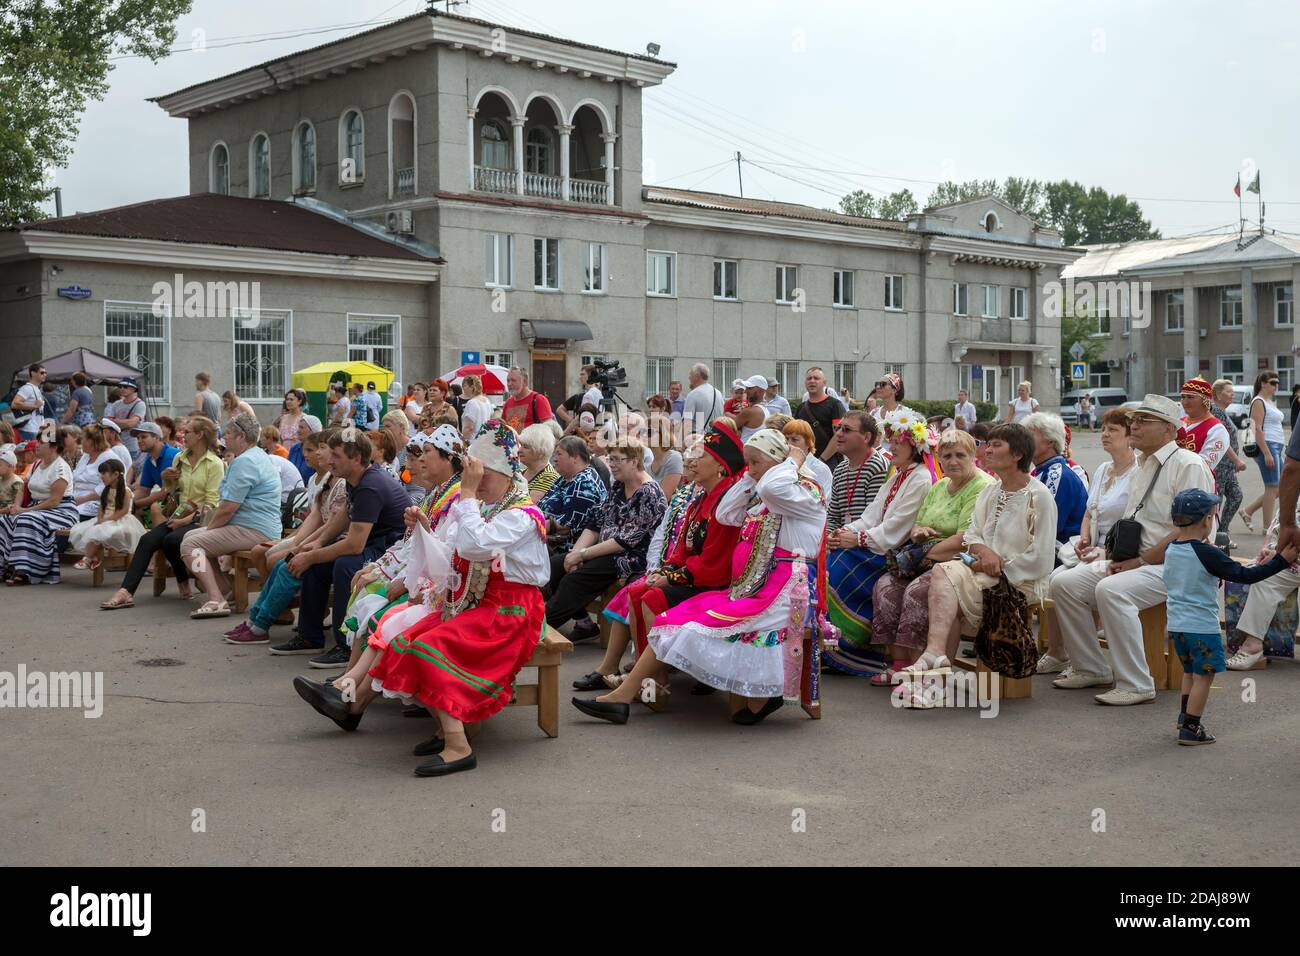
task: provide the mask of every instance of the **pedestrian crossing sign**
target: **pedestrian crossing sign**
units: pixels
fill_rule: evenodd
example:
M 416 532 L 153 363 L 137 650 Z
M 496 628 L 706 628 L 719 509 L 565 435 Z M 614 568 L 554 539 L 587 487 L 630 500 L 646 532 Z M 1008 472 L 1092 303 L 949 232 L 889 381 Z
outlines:
M 1074 383 L 1086 383 L 1088 378 L 1087 367 L 1086 363 L 1082 362 L 1071 362 L 1071 378 Z

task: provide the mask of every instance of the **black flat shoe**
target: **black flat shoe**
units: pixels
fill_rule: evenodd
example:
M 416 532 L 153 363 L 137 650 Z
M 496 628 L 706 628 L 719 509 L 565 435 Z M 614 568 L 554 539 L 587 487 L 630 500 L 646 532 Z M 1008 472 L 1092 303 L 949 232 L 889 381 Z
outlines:
M 784 702 L 782 696 L 770 697 L 760 710 L 754 713 L 747 705 L 735 713 L 732 719 L 734 723 L 746 726 L 751 726 L 759 723 L 771 714 L 782 707 Z
M 689 693 L 693 696 L 703 696 L 710 695 L 716 692 L 716 688 L 699 681 L 696 682 Z
M 332 720 L 344 731 L 356 731 L 363 714 L 349 714 L 348 703 L 343 700 L 341 692 L 331 685 L 319 683 L 298 675 L 293 681 L 294 688 L 301 698 L 312 706 L 316 711 Z
M 626 724 L 629 718 L 630 708 L 628 704 L 612 702 L 603 702 L 593 699 L 583 699 L 575 697 L 570 700 L 574 706 L 586 715 L 618 724 Z
M 413 755 L 419 757 L 424 757 L 437 755 L 441 753 L 445 746 L 445 740 L 436 735 L 418 744 L 413 748 Z
M 420 705 L 406 705 L 402 711 L 402 716 L 410 718 L 427 718 L 432 716 L 424 706 Z
M 435 756 L 429 761 L 416 767 L 414 772 L 417 777 L 436 777 L 473 769 L 477 766 L 476 754 L 472 752 L 468 756 L 448 762 L 440 756 Z
M 591 672 L 572 682 L 574 689 L 581 691 L 605 690 L 609 689 L 603 676 L 597 672 Z
M 588 620 L 575 624 L 572 629 L 569 639 L 572 643 L 577 643 L 597 639 L 600 634 L 600 628 L 598 623 L 593 621 Z

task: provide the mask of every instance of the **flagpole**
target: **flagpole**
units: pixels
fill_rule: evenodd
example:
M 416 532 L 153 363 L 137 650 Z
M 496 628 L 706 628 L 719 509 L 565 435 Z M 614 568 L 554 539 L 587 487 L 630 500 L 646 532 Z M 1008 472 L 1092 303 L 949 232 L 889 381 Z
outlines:
M 1244 215 L 1242 207 L 1240 173 L 1238 173 L 1237 187 L 1236 191 L 1239 205 L 1239 244 L 1242 240 L 1244 235 Z

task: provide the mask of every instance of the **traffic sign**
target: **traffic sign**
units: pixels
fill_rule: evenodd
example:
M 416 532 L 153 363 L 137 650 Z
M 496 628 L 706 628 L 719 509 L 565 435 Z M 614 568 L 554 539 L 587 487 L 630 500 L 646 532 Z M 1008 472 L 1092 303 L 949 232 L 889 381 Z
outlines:
M 1087 365 L 1083 362 L 1073 362 L 1071 365 L 1071 378 L 1074 383 L 1086 383 L 1088 379 Z
M 478 364 L 481 362 L 481 353 L 476 351 L 462 351 L 461 365 Z
M 1079 342 L 1077 341 L 1070 347 L 1069 352 L 1070 356 L 1077 362 L 1082 360 L 1086 353 L 1086 348 Z

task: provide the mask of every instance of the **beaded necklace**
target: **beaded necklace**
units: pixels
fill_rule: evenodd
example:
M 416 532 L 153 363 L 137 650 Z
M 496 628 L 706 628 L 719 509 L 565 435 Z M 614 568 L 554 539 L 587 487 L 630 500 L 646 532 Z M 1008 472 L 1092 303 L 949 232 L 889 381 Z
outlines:
M 457 596 L 454 592 L 443 604 L 441 618 L 445 621 L 462 612 L 477 607 L 485 592 L 493 564 L 492 560 L 471 562 L 456 554 L 454 565 L 463 582 L 463 587 Z M 506 509 L 531 501 L 528 495 L 512 487 L 502 498 L 488 506 L 481 514 L 484 521 L 488 523 Z

